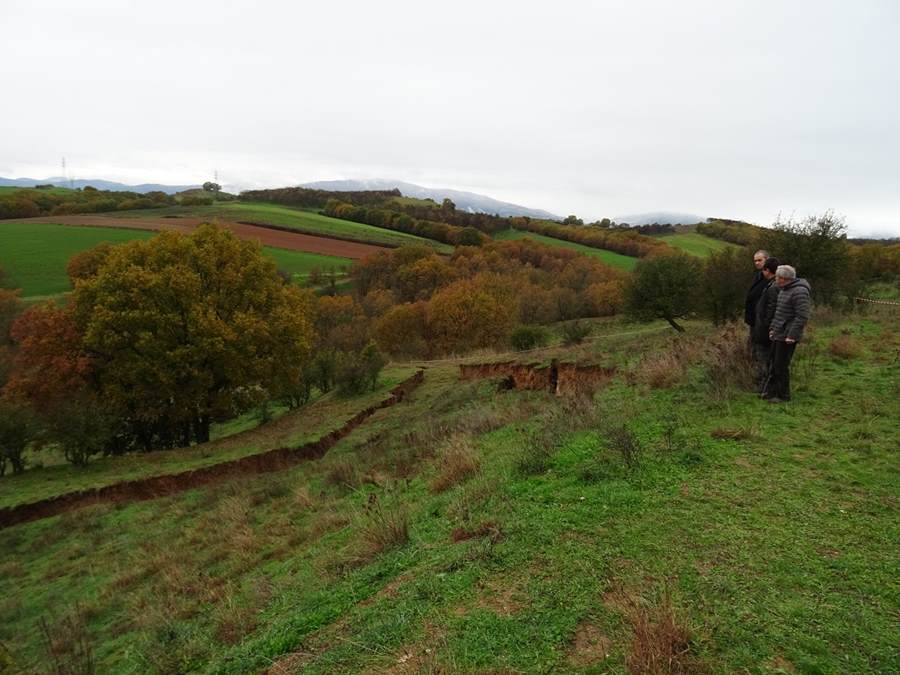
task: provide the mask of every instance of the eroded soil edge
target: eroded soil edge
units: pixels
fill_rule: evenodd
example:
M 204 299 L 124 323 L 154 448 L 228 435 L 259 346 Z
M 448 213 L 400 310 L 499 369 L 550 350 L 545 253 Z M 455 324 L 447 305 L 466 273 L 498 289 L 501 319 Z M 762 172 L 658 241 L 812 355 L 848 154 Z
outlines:
M 388 397 L 376 405 L 359 412 L 343 425 L 315 441 L 294 447 L 282 447 L 224 462 L 183 472 L 132 480 L 105 486 L 63 494 L 35 502 L 0 509 L 0 529 L 27 522 L 42 519 L 87 506 L 105 502 L 113 503 L 148 500 L 173 494 L 198 487 L 216 484 L 235 477 L 283 470 L 304 461 L 319 459 L 330 449 L 379 410 L 399 403 L 424 380 L 424 371 L 419 371 L 392 389 Z

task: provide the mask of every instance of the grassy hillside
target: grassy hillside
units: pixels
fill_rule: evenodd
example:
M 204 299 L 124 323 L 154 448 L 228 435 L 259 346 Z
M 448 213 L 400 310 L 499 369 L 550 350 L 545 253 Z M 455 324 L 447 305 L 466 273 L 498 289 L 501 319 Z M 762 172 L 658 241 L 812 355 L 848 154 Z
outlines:
M 47 193 L 60 195 L 69 193 L 74 191 L 63 187 L 43 188 L 39 190 L 35 188 L 27 188 L 12 186 L 0 186 L 0 195 L 9 195 L 9 194 L 21 191 L 26 195 L 33 193 Z
M 527 238 L 543 244 L 575 250 L 598 259 L 612 266 L 627 270 L 633 269 L 639 259 L 629 256 L 622 255 L 611 251 L 589 247 L 581 244 L 561 240 L 533 233 L 510 229 L 496 234 L 494 238 L 500 240 L 522 239 Z
M 314 211 L 272 204 L 235 202 L 223 202 L 212 206 L 178 207 L 132 212 L 123 212 L 115 214 L 122 217 L 146 215 L 152 217 L 158 217 L 168 215 L 185 215 L 206 218 L 269 224 L 290 228 L 305 233 L 326 236 L 334 236 L 357 241 L 392 245 L 423 244 L 431 246 L 443 252 L 452 252 L 452 247 L 416 236 L 359 223 L 328 217 Z
M 66 264 L 72 255 L 103 242 L 120 243 L 137 239 L 146 239 L 154 236 L 154 232 L 108 228 L 67 226 L 61 225 L 5 222 L 0 221 L 0 265 L 6 272 L 11 286 L 21 288 L 23 297 L 52 295 L 68 291 L 71 287 L 66 272 Z M 264 252 L 275 260 L 279 267 L 295 275 L 306 275 L 314 266 L 323 269 L 349 266 L 351 261 L 344 258 L 265 247 Z
M 37 625 L 43 618 L 57 652 L 73 654 L 86 643 L 102 672 L 451 672 L 645 672 L 662 661 L 678 672 L 890 673 L 899 659 L 895 611 L 900 602 L 896 465 L 900 335 L 898 315 L 877 309 L 865 317 L 814 317 L 811 335 L 797 350 L 795 402 L 777 408 L 729 385 L 743 332 L 736 328 L 712 348 L 709 326 L 693 325 L 682 339 L 665 332 L 613 336 L 545 355 L 618 367 L 618 375 L 591 398 L 561 399 L 540 391 L 498 391 L 494 381 L 460 382 L 453 363 L 431 364 L 423 385 L 402 404 L 380 411 L 323 458 L 288 470 L 151 501 L 98 506 L 0 531 L 0 641 L 20 667 L 31 671 L 51 661 Z M 266 444 L 265 426 L 242 437 L 242 442 Z
M 702 257 L 706 257 L 715 252 L 729 248 L 737 248 L 736 245 L 709 237 L 695 232 L 667 235 L 660 237 L 669 245 L 680 249 L 690 254 Z

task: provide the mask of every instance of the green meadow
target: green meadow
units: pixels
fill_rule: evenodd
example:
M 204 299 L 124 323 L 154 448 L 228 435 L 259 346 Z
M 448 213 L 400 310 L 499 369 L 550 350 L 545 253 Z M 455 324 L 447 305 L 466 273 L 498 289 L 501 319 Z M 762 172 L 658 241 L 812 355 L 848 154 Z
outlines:
M 686 335 L 618 327 L 575 347 L 552 347 L 539 357 L 598 363 L 617 370 L 611 380 L 590 396 L 558 397 L 543 391 L 498 390 L 496 380 L 460 381 L 455 362 L 428 363 L 424 383 L 401 403 L 377 412 L 318 461 L 149 501 L 97 505 L 0 531 L 0 641 L 15 668 L 34 673 L 53 661 L 48 645 L 69 656 L 69 668 L 83 667 L 85 644 L 98 672 L 135 673 L 383 672 L 770 673 L 890 673 L 900 660 L 897 623 L 900 520 L 897 516 L 900 316 L 876 307 L 862 315 L 817 312 L 795 359 L 794 401 L 777 407 L 760 400 L 738 383 L 741 327 L 712 331 L 707 324 L 690 322 Z M 234 445 L 261 450 L 284 441 L 274 430 L 325 430 L 324 400 L 234 437 Z M 107 480 L 105 472 L 61 467 L 71 478 L 40 485 L 38 468 L 20 477 L 33 497 Z M 345 412 L 370 404 L 363 398 L 342 400 Z M 187 451 L 218 457 L 216 442 Z M 169 453 L 152 453 L 133 461 L 146 465 Z
M 364 224 L 328 217 L 315 211 L 265 203 L 221 202 L 210 206 L 181 207 L 119 212 L 114 215 L 122 217 L 160 217 L 168 215 L 179 215 L 204 218 L 267 224 L 285 227 L 309 234 L 335 237 L 357 241 L 395 246 L 414 244 L 424 244 L 443 252 L 452 252 L 452 247 L 421 237 Z
M 538 234 L 510 229 L 495 234 L 494 239 L 499 240 L 515 240 L 527 238 L 542 244 L 570 249 L 598 259 L 607 264 L 626 270 L 632 270 L 637 263 L 638 258 L 624 255 L 611 251 L 589 247 L 581 244 L 566 241 Z
M 120 243 L 137 239 L 147 239 L 154 236 L 155 232 L 99 227 L 88 227 L 0 221 L 0 265 L 6 272 L 8 285 L 15 288 L 22 288 L 22 297 L 49 296 L 72 290 L 66 272 L 66 264 L 71 256 L 103 242 Z M 275 260 L 279 268 L 295 275 L 307 275 L 311 269 L 347 268 L 352 261 L 344 258 L 268 247 L 264 247 L 264 252 Z
M 692 255 L 702 257 L 706 257 L 716 252 L 730 248 L 739 248 L 734 244 L 716 239 L 694 232 L 683 233 L 670 235 L 662 235 L 660 238 L 671 246 L 682 250 Z

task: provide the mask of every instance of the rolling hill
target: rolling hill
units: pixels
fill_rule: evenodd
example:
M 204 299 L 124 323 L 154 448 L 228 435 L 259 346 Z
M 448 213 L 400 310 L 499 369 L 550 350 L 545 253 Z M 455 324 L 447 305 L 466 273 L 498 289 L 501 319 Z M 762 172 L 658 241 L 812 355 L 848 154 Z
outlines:
M 421 199 L 431 199 L 439 203 L 445 198 L 451 199 L 458 209 L 476 213 L 496 214 L 502 216 L 526 216 L 543 219 L 560 220 L 560 217 L 546 211 L 501 201 L 481 194 L 443 188 L 430 188 L 402 181 L 386 179 L 371 179 L 369 180 L 336 180 L 305 183 L 301 187 L 316 189 L 339 191 L 384 190 L 399 189 L 403 196 Z

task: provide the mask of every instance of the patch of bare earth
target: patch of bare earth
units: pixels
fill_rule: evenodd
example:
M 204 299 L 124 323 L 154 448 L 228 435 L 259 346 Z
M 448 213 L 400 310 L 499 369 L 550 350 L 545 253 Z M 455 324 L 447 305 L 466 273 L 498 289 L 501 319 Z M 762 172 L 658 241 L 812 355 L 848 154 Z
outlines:
M 599 663 L 608 658 L 612 647 L 612 642 L 592 621 L 585 619 L 578 627 L 566 659 L 568 665 L 574 668 L 585 668 Z

